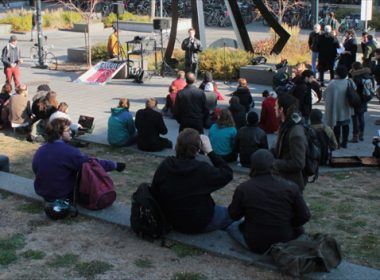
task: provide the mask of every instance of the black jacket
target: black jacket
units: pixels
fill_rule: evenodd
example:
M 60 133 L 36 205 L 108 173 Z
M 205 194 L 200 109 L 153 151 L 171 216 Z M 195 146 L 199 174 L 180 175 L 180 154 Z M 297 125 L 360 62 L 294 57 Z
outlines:
M 367 110 L 367 106 L 368 102 L 364 99 L 363 94 L 364 87 L 363 84 L 363 79 L 372 79 L 373 81 L 373 76 L 371 75 L 371 71 L 370 69 L 366 67 L 358 70 L 353 70 L 350 72 L 352 79 L 354 82 L 356 86 L 357 90 L 356 90 L 361 100 L 359 104 L 358 104 L 354 107 L 354 111 L 355 113 L 359 113 L 366 112 Z
M 138 148 L 144 150 L 148 150 L 152 148 L 157 146 L 160 141 L 160 134 L 165 135 L 168 131 L 163 119 L 162 114 L 152 109 L 141 109 L 137 111 L 135 119 L 135 126 L 138 131 L 137 138 L 137 144 Z
M 176 230 L 186 233 L 198 233 L 204 230 L 213 217 L 215 204 L 211 196 L 211 193 L 223 187 L 233 179 L 233 171 L 223 159 L 212 152 L 208 155 L 214 166 L 206 162 L 195 159 L 179 159 L 175 157 L 168 157 L 162 162 L 156 171 L 152 183 L 152 191 L 169 222 Z
M 204 92 L 196 87 L 196 86 L 192 84 L 188 85 L 177 94 L 174 110 L 173 112 L 176 119 L 182 126 L 191 125 L 195 125 L 203 127 L 204 121 L 208 118 L 209 112 L 206 102 L 206 98 Z
M 185 52 L 185 62 L 186 64 L 197 63 L 198 61 L 198 52 L 201 52 L 202 50 L 202 46 L 201 41 L 195 38 L 192 42 L 190 39 L 191 38 L 187 38 L 185 39 L 184 39 L 181 45 L 182 50 L 186 51 Z
M 252 104 L 253 100 L 250 91 L 248 87 L 241 87 L 239 86 L 236 91 L 232 93 L 233 96 L 237 96 L 239 98 L 240 104 L 244 106 L 247 112 L 250 110 L 251 106 L 254 107 L 254 104 Z
M 238 129 L 246 125 L 247 121 L 246 120 L 246 114 L 245 107 L 240 104 L 231 104 L 228 108 L 232 115 L 235 123 L 235 127 Z
M 310 212 L 296 184 L 268 173 L 256 175 L 236 188 L 232 201 L 229 207 L 229 213 L 232 219 L 238 220 L 244 217 L 245 219 L 240 229 L 244 236 L 246 243 L 253 252 L 262 254 L 273 244 L 279 242 L 286 242 L 296 238 L 300 231 L 298 228 L 310 220 Z
M 379 86 L 380 84 L 380 60 L 378 60 L 373 62 L 372 61 L 371 68 L 372 74 L 373 74 L 376 81 Z
M 349 71 L 352 67 L 352 63 L 356 61 L 357 47 L 357 43 L 356 38 L 351 38 L 347 40 L 346 40 L 343 45 L 345 49 L 345 51 L 349 51 L 351 53 L 347 54 L 342 54 L 339 60 L 339 64 L 342 65 L 344 65 Z
M 309 34 L 308 43 L 309 49 L 314 52 L 318 52 L 318 42 L 320 34 L 320 32 L 317 32 L 313 31 Z
M 310 84 L 306 84 L 304 77 L 298 77 L 293 80 L 295 84 L 295 86 L 293 92 L 293 96 L 297 98 L 299 103 L 299 109 L 302 114 L 304 117 L 308 117 L 310 115 L 312 107 L 311 92 L 311 86 Z
M 318 46 L 317 48 L 319 53 L 318 58 L 318 62 L 319 68 L 325 70 L 329 70 L 329 67 L 333 67 L 332 66 L 337 56 L 337 48 L 339 48 L 339 42 L 336 37 L 329 33 L 324 33 L 319 37 Z
M 268 145 L 267 136 L 265 132 L 260 128 L 256 125 L 257 126 L 246 126 L 239 129 L 236 136 L 235 141 L 235 150 L 239 155 L 241 164 L 246 167 L 250 167 L 250 157 L 256 150 L 261 149 L 268 149 Z

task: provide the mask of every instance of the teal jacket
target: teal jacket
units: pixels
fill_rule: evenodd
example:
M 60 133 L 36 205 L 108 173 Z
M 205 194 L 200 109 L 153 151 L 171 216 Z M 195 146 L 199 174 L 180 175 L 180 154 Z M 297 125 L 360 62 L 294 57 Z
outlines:
M 111 108 L 111 115 L 108 120 L 108 125 L 107 138 L 110 145 L 115 146 L 124 146 L 132 144 L 136 131 L 133 118 L 131 114 L 127 108 L 121 108 Z

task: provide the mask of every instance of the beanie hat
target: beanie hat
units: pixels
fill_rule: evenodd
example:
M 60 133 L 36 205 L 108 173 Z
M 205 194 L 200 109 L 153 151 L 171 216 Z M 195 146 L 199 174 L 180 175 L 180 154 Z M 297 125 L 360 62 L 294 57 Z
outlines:
M 250 159 L 251 163 L 251 167 L 250 176 L 252 176 L 255 174 L 262 173 L 266 173 L 270 172 L 274 159 L 274 157 L 272 153 L 268 150 L 264 149 L 260 149 L 251 155 Z
M 248 124 L 253 125 L 257 125 L 258 123 L 259 117 L 258 119 L 258 114 L 256 112 L 252 111 L 248 113 L 247 118 Z
M 15 35 L 11 35 L 9 41 L 10 42 L 18 41 L 17 40 L 17 36 Z

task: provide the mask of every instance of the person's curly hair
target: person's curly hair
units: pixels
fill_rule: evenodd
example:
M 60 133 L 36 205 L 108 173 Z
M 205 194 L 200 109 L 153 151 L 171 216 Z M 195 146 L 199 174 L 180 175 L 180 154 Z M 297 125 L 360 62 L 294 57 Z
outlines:
M 235 125 L 233 117 L 231 113 L 228 109 L 225 109 L 221 110 L 216 123 L 219 128 L 223 128 L 234 127 Z
M 61 138 L 65 129 L 70 126 L 71 122 L 67 119 L 59 118 L 57 118 L 47 124 L 45 131 L 46 133 L 45 137 L 48 142 L 51 143 Z

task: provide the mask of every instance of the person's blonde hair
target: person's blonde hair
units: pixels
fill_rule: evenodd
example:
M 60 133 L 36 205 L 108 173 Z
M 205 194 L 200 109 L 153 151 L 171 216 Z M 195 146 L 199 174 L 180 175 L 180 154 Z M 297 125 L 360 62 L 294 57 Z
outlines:
M 185 72 L 181 70 L 179 72 L 178 70 L 177 78 L 179 78 L 184 79 L 185 77 Z
M 157 100 L 154 98 L 148 98 L 146 101 L 146 108 L 152 109 L 157 106 Z
M 25 84 L 21 84 L 23 85 L 19 85 L 16 89 L 16 93 L 22 95 L 20 94 L 25 94 L 26 96 L 28 88 L 27 87 Z
M 243 87 L 247 87 L 248 84 L 246 79 L 245 78 L 241 78 L 238 80 L 239 86 Z
M 66 111 L 68 108 L 68 104 L 65 102 L 61 102 L 58 106 L 58 111 L 62 112 L 66 112 Z
M 126 98 L 121 98 L 119 101 L 119 107 L 121 108 L 125 108 L 129 109 L 130 105 L 130 103 L 128 99 Z

